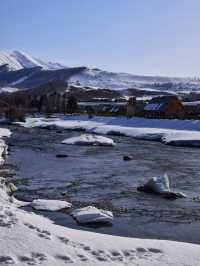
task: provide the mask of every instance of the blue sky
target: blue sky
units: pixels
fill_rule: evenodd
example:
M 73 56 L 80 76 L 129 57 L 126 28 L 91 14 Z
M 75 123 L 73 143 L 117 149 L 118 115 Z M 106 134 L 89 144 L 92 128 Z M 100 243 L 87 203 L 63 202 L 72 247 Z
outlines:
M 108 70 L 122 72 L 126 72 L 138 74 L 180 76 L 200 76 L 200 1 L 198 0 L 0 0 L 0 50 L 22 50 L 40 58 L 63 63 L 69 66 L 77 66 L 83 65 L 91 67 L 97 67 Z

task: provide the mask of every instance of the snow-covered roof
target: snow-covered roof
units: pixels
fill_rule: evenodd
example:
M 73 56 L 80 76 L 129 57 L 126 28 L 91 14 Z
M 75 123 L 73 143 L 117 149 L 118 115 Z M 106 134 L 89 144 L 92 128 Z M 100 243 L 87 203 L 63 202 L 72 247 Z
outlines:
M 186 106 L 199 106 L 200 105 L 200 101 L 194 101 L 192 102 L 183 102 L 183 105 Z

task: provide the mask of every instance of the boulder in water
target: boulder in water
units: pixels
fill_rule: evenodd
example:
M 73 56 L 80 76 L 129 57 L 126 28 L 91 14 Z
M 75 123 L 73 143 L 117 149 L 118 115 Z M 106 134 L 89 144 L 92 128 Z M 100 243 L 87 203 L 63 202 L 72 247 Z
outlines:
M 140 191 L 148 193 L 152 193 L 154 194 L 161 195 L 163 198 L 170 199 L 185 198 L 186 196 L 186 195 L 180 192 L 172 191 L 170 190 L 169 181 L 167 174 L 163 175 L 165 176 L 159 177 L 154 177 L 150 179 L 147 183 L 141 186 L 137 187 L 137 190 Z
M 66 154 L 57 154 L 56 157 L 59 158 L 65 158 L 69 156 Z
M 123 156 L 123 160 L 126 161 L 128 161 L 133 160 L 133 156 L 129 155 L 125 155 L 127 156 Z

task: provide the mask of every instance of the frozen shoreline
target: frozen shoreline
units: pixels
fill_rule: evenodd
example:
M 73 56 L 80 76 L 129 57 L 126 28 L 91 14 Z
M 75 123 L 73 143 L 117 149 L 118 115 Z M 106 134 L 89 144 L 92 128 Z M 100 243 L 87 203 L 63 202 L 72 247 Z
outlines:
M 76 230 L 54 224 L 48 219 L 41 216 L 18 209 L 15 203 L 11 203 L 9 198 L 1 186 L 0 193 L 0 213 L 1 217 L 0 230 L 0 237 L 1 241 L 0 250 L 0 259 L 1 265 L 65 265 L 69 263 L 76 265 L 168 265 L 190 265 L 195 266 L 199 265 L 199 253 L 200 249 L 199 245 L 177 242 L 161 240 L 154 240 L 131 238 L 112 236 L 90 232 Z
M 18 124 L 27 128 L 37 127 L 48 128 L 59 128 L 71 130 L 83 130 L 89 133 L 101 134 L 108 135 L 121 135 L 135 138 L 136 139 L 158 141 L 168 145 L 197 147 L 200 147 L 200 120 L 166 120 L 138 118 L 136 117 L 130 119 L 119 117 L 95 117 L 92 119 L 88 119 L 88 116 L 68 116 L 57 118 L 49 118 L 49 119 L 40 117 L 38 118 L 27 118 L 25 123 L 18 123 Z

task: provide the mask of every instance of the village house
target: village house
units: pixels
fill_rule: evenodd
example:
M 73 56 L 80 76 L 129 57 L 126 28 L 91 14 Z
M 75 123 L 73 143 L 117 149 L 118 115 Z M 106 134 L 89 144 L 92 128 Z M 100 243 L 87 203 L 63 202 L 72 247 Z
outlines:
M 177 118 L 183 118 L 184 116 L 184 107 L 182 103 L 178 98 L 177 96 L 171 95 L 169 96 L 163 96 L 152 98 L 144 107 L 143 114 L 145 117 L 154 118 L 170 118 L 168 119 Z

